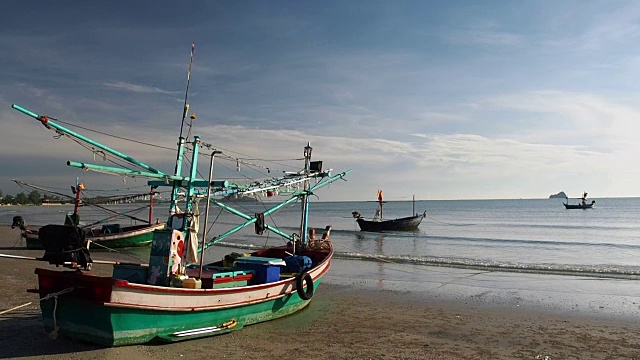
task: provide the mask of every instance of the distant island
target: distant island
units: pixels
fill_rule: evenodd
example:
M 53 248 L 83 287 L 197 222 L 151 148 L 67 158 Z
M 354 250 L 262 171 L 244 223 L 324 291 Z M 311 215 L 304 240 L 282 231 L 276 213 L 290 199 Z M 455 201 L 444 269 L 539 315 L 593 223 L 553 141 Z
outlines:
M 562 191 L 556 194 L 553 194 L 549 196 L 549 199 L 557 198 L 561 198 L 563 199 L 567 198 L 567 194 L 566 196 L 565 192 Z

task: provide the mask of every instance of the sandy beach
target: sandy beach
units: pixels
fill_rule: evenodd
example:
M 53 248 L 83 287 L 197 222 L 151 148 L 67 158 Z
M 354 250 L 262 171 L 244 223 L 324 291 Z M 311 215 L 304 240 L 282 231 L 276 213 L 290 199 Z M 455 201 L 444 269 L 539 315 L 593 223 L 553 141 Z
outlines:
M 235 333 L 172 344 L 101 348 L 63 338 L 52 339 L 40 323 L 37 295 L 25 291 L 38 285 L 33 269 L 37 266 L 47 267 L 51 265 L 34 261 L 0 258 L 0 312 L 27 303 L 31 304 L 0 316 L 0 358 L 45 359 L 61 357 L 71 359 L 231 359 L 279 359 L 283 358 L 330 359 L 640 359 L 640 323 L 637 317 L 623 318 L 570 313 L 546 312 L 504 305 L 479 303 L 463 297 L 453 301 L 408 291 L 366 289 L 328 281 L 321 286 L 306 309 L 289 317 L 247 327 Z M 38 257 L 43 251 L 27 250 L 19 237 L 19 230 L 0 225 L 0 253 Z M 110 274 L 110 266 L 96 264 L 93 269 L 99 274 Z M 108 259 L 110 255 L 101 253 L 93 255 L 93 259 Z M 633 306 L 640 307 L 640 303 L 632 302 Z

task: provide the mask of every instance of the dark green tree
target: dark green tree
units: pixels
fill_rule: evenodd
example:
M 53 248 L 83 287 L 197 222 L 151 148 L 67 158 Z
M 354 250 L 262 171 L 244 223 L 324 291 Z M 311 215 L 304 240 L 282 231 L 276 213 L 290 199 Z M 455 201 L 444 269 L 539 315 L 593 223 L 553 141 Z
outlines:
M 14 197 L 12 195 L 8 194 L 6 194 L 3 199 L 3 203 L 6 204 L 13 204 L 14 202 Z
M 38 205 L 40 205 L 42 200 L 41 201 L 41 196 L 39 192 L 37 190 L 33 190 L 33 191 L 29 193 L 28 198 L 28 203 Z
M 23 204 L 27 204 L 28 200 L 28 199 L 27 195 L 23 192 L 19 192 L 21 193 L 16 194 L 15 199 L 15 203 L 23 205 Z

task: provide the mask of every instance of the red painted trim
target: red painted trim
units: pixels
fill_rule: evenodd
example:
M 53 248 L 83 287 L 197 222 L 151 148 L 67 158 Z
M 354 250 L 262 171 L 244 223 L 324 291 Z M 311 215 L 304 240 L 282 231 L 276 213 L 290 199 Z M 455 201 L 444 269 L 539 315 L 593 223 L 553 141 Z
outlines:
M 188 294 L 219 293 L 241 293 L 247 291 L 246 287 L 211 289 L 190 289 L 180 288 L 160 287 L 152 285 L 148 285 L 131 283 L 125 281 L 124 283 L 114 284 L 114 286 L 145 291 L 149 291 L 163 293 Z M 295 284 L 295 278 L 290 278 L 288 279 L 283 279 L 276 282 L 256 285 L 250 285 L 251 290 L 260 290 L 269 288 L 282 286 L 284 284 Z M 313 272 L 315 269 L 323 267 L 330 259 L 333 254 L 333 249 L 331 249 L 329 256 L 309 272 Z M 328 269 L 321 273 L 321 277 Z
M 136 304 L 122 303 L 117 303 L 113 302 L 104 304 L 105 306 L 112 307 L 118 307 L 135 308 L 155 310 L 174 311 L 184 311 L 186 312 L 195 311 L 216 310 L 244 306 L 264 302 L 271 301 L 291 294 L 292 292 L 280 294 L 263 298 L 221 305 L 188 307 L 170 307 L 152 306 Z
M 173 311 L 187 311 L 220 309 L 253 304 L 280 298 L 295 292 L 295 278 L 284 279 L 271 283 L 232 288 L 210 289 L 192 289 L 161 287 L 153 285 L 136 284 L 110 277 L 103 277 L 76 271 L 55 271 L 38 268 L 34 270 L 39 278 L 41 297 L 57 291 L 70 287 L 82 288 L 77 296 L 91 300 L 101 302 L 106 306 L 115 307 L 124 307 Z M 246 293 L 250 291 L 263 290 L 271 288 L 281 288 L 285 286 L 290 286 L 290 290 L 283 294 L 279 293 L 263 298 L 216 306 L 209 306 L 175 308 L 111 302 L 111 293 L 118 288 L 138 290 L 144 293 L 162 293 L 178 295 L 204 295 L 208 296 L 236 294 Z M 308 273 L 315 273 L 313 277 L 314 282 L 324 276 L 330 269 L 330 263 L 333 253 L 333 248 L 330 248 L 328 253 L 324 251 L 316 251 L 326 257 Z M 238 275 L 235 280 L 243 280 L 250 277 L 254 274 Z M 319 274 L 315 272 L 319 269 L 323 269 Z

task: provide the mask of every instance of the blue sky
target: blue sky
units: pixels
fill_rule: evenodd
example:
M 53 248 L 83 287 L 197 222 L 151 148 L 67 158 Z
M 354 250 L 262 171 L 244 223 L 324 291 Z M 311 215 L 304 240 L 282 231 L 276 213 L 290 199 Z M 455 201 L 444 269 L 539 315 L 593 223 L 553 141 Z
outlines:
M 232 157 L 248 158 L 275 171 L 292 170 L 290 159 L 299 158 L 308 140 L 314 148 L 313 157 L 337 171 L 353 169 L 347 180 L 319 193 L 321 200 L 374 200 L 379 188 L 388 200 L 443 199 L 542 198 L 562 190 L 577 198 L 585 189 L 593 197 L 640 196 L 640 174 L 634 161 L 640 145 L 636 138 L 640 127 L 640 3 L 632 1 L 237 1 L 118 1 L 102 2 L 4 1 L 0 24 L 0 189 L 9 194 L 21 191 L 10 179 L 67 189 L 79 176 L 89 189 L 145 185 L 145 181 L 84 172 L 65 166 L 67 160 L 94 162 L 94 155 L 66 139 L 57 139 L 34 120 L 9 108 L 14 103 L 73 124 L 166 147 L 174 147 L 180 126 L 191 43 L 197 44 L 188 101 L 197 116 L 192 132 Z M 171 173 L 175 153 L 90 133 L 95 138 Z M 234 162 L 221 159 L 216 175 L 232 178 L 236 176 Z M 208 160 L 202 159 L 202 174 L 208 174 Z M 275 163 L 262 163 L 257 159 L 279 160 Z

